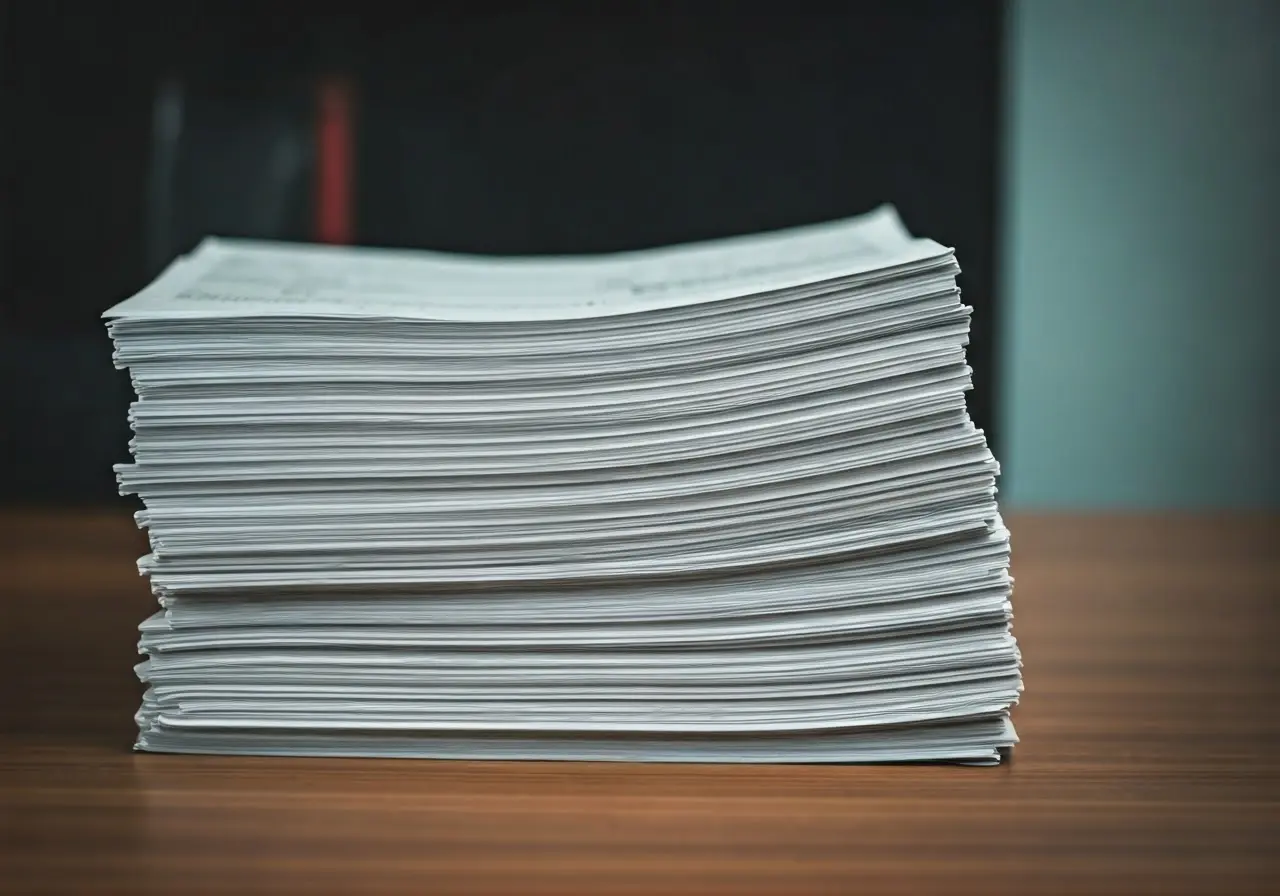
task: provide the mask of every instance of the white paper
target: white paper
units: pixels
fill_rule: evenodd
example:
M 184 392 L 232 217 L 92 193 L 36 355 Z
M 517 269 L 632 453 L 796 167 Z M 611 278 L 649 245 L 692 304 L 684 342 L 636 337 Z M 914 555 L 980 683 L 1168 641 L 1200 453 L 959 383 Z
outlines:
M 117 467 L 122 492 L 137 495 L 152 551 L 138 561 L 161 606 L 140 628 L 139 749 L 181 752 L 678 761 L 950 761 L 992 764 L 1017 740 L 1007 714 L 1021 692 L 1020 655 L 1010 630 L 1009 538 L 996 506 L 997 463 L 965 413 L 969 308 L 961 302 L 952 250 L 910 235 L 890 206 L 856 219 L 701 244 L 581 258 L 498 258 L 208 239 L 139 294 L 106 312 L 117 365 L 127 368 L 139 398 L 130 409 L 132 463 Z

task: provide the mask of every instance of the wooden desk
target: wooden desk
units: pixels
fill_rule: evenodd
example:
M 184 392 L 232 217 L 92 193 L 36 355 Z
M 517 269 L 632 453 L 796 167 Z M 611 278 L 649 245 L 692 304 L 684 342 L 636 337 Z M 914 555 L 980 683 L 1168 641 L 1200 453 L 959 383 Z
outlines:
M 591 893 L 1098 892 L 1217 893 L 1280 890 L 1280 703 L 1280 525 L 1275 518 L 1014 518 L 1017 632 L 1025 652 L 1027 694 L 1015 716 L 1023 741 L 1011 765 L 995 769 L 939 767 L 720 767 L 587 764 L 252 759 L 135 755 L 129 751 L 138 687 L 132 676 L 134 627 L 153 604 L 132 563 L 144 544 L 125 515 L 12 514 L 0 518 L 4 702 L 0 734 L 0 892 L 454 892 Z

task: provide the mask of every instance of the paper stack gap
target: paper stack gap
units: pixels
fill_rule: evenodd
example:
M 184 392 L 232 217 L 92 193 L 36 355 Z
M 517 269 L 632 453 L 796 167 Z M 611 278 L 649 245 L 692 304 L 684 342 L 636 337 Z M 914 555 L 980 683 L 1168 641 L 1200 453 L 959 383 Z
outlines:
M 966 413 L 968 308 L 960 302 L 953 251 L 909 234 L 891 207 L 855 219 L 767 234 L 605 256 L 515 259 L 208 239 L 139 294 L 106 312 L 118 365 L 129 369 L 138 397 L 131 410 L 133 463 L 117 468 L 123 493 L 139 495 L 153 551 L 139 561 L 161 606 L 141 627 L 139 750 L 292 755 L 779 762 L 994 761 L 1017 740 L 1008 715 L 1021 690 L 1019 653 L 1010 631 L 1009 539 L 995 504 L 997 464 Z

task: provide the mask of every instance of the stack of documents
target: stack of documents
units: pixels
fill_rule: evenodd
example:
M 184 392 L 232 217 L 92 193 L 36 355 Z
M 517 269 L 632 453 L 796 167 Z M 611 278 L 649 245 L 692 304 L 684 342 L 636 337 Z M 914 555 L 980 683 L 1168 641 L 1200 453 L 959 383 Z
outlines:
M 960 304 L 953 251 L 909 234 L 888 206 L 860 218 L 756 236 L 604 256 L 513 259 L 209 239 L 136 296 L 106 312 L 119 366 L 129 368 L 139 399 L 131 408 L 133 463 L 117 469 L 123 493 L 140 495 L 152 552 L 140 560 L 162 609 L 141 625 L 139 749 L 172 752 L 493 758 L 749 761 L 994 761 L 1017 740 L 1007 716 L 1021 689 L 1019 654 L 1010 632 L 1009 538 L 995 504 L 996 461 L 966 415 L 968 307 Z

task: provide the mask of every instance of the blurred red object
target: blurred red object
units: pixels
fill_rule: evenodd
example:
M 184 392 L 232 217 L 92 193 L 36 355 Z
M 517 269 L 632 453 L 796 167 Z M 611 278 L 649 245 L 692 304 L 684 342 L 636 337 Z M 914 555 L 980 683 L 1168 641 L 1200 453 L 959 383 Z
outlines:
M 353 116 L 353 92 L 349 82 L 341 78 L 330 78 L 319 83 L 317 93 L 316 152 L 315 239 L 318 243 L 349 244 L 353 236 L 352 206 L 353 142 L 352 126 Z

